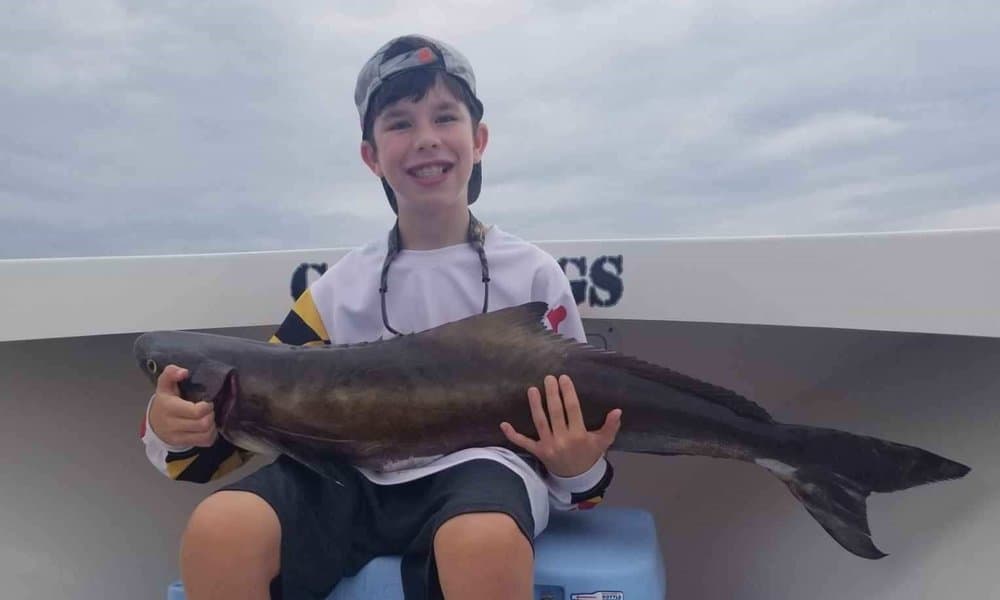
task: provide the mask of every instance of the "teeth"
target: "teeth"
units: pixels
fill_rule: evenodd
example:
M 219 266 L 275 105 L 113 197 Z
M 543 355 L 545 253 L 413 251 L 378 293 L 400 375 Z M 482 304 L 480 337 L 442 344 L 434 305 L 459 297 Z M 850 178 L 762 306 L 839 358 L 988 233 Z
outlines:
M 435 177 L 441 175 L 444 171 L 444 167 L 440 165 L 433 165 L 420 168 L 414 171 L 413 172 L 416 177 L 423 178 Z

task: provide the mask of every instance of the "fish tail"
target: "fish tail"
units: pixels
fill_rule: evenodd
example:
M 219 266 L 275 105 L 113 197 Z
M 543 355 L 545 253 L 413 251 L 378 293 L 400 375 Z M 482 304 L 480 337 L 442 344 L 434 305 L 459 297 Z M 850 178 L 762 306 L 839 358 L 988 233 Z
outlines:
M 795 446 L 799 464 L 789 465 L 779 460 L 763 458 L 754 461 L 779 477 L 806 509 L 834 539 L 849 551 L 864 558 L 877 559 L 886 556 L 873 543 L 868 522 L 866 499 L 873 492 L 891 492 L 933 482 L 959 478 L 970 472 L 969 467 L 915 447 L 833 430 L 806 427 L 786 426 Z

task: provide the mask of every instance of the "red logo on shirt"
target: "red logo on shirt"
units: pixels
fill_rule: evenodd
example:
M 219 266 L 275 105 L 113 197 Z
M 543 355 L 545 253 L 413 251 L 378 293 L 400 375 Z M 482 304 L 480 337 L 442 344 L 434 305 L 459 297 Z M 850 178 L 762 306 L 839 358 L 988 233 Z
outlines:
M 567 315 L 567 309 L 561 305 L 556 308 L 551 310 L 547 313 L 546 317 L 553 331 L 558 332 L 559 325 L 564 321 Z

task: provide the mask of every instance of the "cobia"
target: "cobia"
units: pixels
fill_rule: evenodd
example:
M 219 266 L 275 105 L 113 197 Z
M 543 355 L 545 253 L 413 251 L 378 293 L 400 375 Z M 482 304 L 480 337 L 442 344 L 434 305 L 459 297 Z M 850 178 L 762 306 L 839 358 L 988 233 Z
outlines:
M 336 459 L 375 469 L 419 457 L 431 457 L 474 446 L 510 446 L 498 425 L 505 420 L 527 436 L 536 432 L 526 401 L 526 389 L 540 385 L 546 375 L 569 374 L 579 392 L 586 428 L 597 429 L 610 409 L 623 409 L 622 426 L 611 449 L 663 455 L 697 455 L 753 462 L 775 474 L 844 548 L 867 559 L 885 556 L 873 545 L 867 521 L 866 498 L 871 492 L 890 492 L 966 475 L 970 468 L 919 448 L 835 430 L 776 422 L 763 408 L 736 393 L 647 362 L 566 339 L 546 330 L 541 323 L 547 305 L 536 302 L 463 319 L 412 335 L 358 345 L 301 347 L 189 332 L 158 332 L 141 335 L 134 344 L 137 362 L 154 383 L 164 367 L 173 363 L 191 371 L 181 390 L 186 399 L 214 402 L 218 432 L 234 444 L 249 450 L 267 449 L 287 454 L 322 473 L 324 460 Z

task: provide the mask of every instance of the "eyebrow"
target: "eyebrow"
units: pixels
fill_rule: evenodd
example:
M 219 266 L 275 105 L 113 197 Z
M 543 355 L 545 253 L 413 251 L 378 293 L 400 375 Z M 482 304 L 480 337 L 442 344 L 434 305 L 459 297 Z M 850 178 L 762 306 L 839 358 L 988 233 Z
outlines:
M 434 108 L 434 110 L 457 110 L 460 104 L 454 101 L 447 100 L 438 103 Z
M 391 119 L 408 115 L 408 111 L 398 108 L 392 108 L 386 110 L 379 116 L 383 119 Z
M 408 116 L 410 112 L 408 109 L 393 107 L 385 110 L 380 116 L 383 119 L 390 119 Z M 454 101 L 446 100 L 441 102 L 440 102 L 433 107 L 433 110 L 438 111 L 456 110 L 459 108 L 459 104 Z

